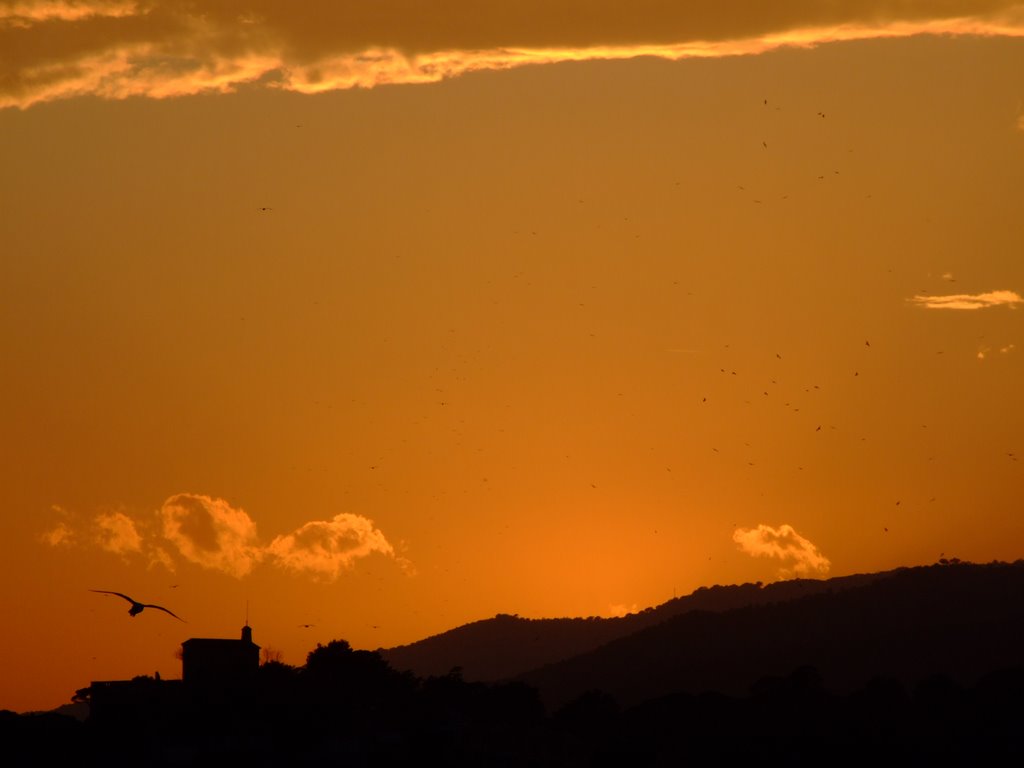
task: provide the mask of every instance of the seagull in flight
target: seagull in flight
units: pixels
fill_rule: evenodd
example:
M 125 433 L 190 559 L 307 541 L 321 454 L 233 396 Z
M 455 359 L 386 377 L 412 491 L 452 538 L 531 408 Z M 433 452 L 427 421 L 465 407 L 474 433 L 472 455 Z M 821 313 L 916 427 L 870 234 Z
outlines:
M 122 593 L 112 591 L 100 590 L 88 590 L 97 593 L 115 595 L 120 597 L 131 603 L 129 611 L 129 615 L 133 617 L 139 614 L 146 608 L 152 608 L 164 611 L 180 621 L 185 622 L 185 621 L 168 609 L 159 605 L 142 603 Z

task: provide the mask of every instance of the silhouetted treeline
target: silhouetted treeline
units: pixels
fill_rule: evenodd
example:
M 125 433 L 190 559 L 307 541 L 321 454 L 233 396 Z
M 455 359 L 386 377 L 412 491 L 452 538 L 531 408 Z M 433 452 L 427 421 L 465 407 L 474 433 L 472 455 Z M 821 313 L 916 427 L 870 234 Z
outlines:
M 484 684 L 464 682 L 457 669 L 444 676 L 423 679 L 392 669 L 377 652 L 353 650 L 345 640 L 336 640 L 312 650 L 302 668 L 271 661 L 259 667 L 252 679 L 230 687 L 188 686 L 177 680 L 162 680 L 141 676 L 111 690 L 108 683 L 78 690 L 76 699 L 90 702 L 94 710 L 85 724 L 58 714 L 22 715 L 0 711 L 0 760 L 6 765 L 40 765 L 52 759 L 91 765 L 213 765 L 243 759 L 251 766 L 418 764 L 425 759 L 441 765 L 483 765 L 503 750 L 516 754 L 525 737 L 535 742 L 546 719 L 537 691 L 521 683 Z
M 490 766 L 610 766 L 733 765 L 756 760 L 793 765 L 848 764 L 897 760 L 962 764 L 1019 763 L 1024 756 L 1024 624 L 1024 568 L 1020 564 L 962 565 L 903 570 L 850 589 L 718 613 L 690 612 L 616 641 L 573 662 L 543 669 L 544 691 L 525 681 L 490 683 L 466 681 L 458 669 L 425 678 L 394 670 L 378 652 L 354 650 L 343 639 L 316 646 L 301 668 L 270 661 L 257 669 L 250 679 L 227 685 L 190 686 L 180 681 L 141 677 L 115 686 L 100 684 L 79 690 L 75 698 L 91 704 L 90 718 L 84 723 L 56 714 L 19 715 L 0 711 L 0 758 L 4 765 L 131 765 L 368 766 L 391 765 Z M 691 672 L 700 665 L 709 670 L 703 678 Z
M 802 666 L 788 675 L 760 679 L 743 697 L 714 693 L 674 693 L 623 710 L 611 695 L 589 691 L 549 715 L 544 715 L 536 691 L 522 684 L 492 685 L 466 682 L 456 673 L 418 681 L 354 656 L 330 661 L 329 676 L 351 665 L 365 684 L 380 683 L 387 694 L 362 688 L 327 690 L 326 679 L 276 663 L 266 664 L 252 689 L 225 697 L 213 708 L 200 707 L 166 719 L 145 711 L 125 722 L 81 723 L 65 715 L 0 713 L 0 742 L 5 765 L 88 765 L 203 766 L 245 764 L 251 766 L 367 766 L 390 765 L 490 766 L 606 766 L 734 765 L 753 760 L 800 766 L 873 764 L 880 759 L 947 764 L 1019 764 L 1024 757 L 1024 667 L 990 673 L 969 687 L 935 675 L 908 689 L 895 679 L 877 678 L 847 695 L 832 694 L 816 669 Z
M 830 692 L 816 669 L 802 666 L 786 676 L 764 678 L 753 685 L 749 694 L 741 697 L 715 693 L 679 693 L 653 699 L 620 712 L 609 695 L 589 692 L 562 708 L 552 718 L 546 746 L 553 765 L 635 766 L 776 764 L 781 765 L 980 765 L 1019 764 L 1024 755 L 1021 731 L 1024 714 L 1024 668 L 992 672 L 972 686 L 961 686 L 944 676 L 929 677 L 910 689 L 893 679 L 875 678 L 863 687 L 842 696 Z

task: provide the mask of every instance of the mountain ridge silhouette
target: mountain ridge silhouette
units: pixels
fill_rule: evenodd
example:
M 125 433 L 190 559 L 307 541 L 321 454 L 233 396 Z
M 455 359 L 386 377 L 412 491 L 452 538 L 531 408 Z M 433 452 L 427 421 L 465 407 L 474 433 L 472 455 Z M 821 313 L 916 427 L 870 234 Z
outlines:
M 955 564 L 902 569 L 858 587 L 822 592 L 788 601 L 751 606 L 722 612 L 692 611 L 601 646 L 594 650 L 515 677 L 539 690 L 549 707 L 568 702 L 589 690 L 601 689 L 625 706 L 680 692 L 696 693 L 711 691 L 737 696 L 748 694 L 756 682 L 782 678 L 799 668 L 813 668 L 825 689 L 844 696 L 876 679 L 893 680 L 910 688 L 938 675 L 959 684 L 972 684 L 994 670 L 1024 667 L 1024 560 L 1011 564 Z
M 762 586 L 751 584 L 698 589 L 690 595 L 621 619 L 522 619 L 508 615 L 477 622 L 381 654 L 398 670 L 411 661 L 413 674 L 439 674 L 439 667 L 460 668 L 466 679 L 519 681 L 538 688 L 548 708 L 557 708 L 589 691 L 602 690 L 624 706 L 676 693 L 716 692 L 729 695 L 747 695 L 755 681 L 788 675 L 801 666 L 815 668 L 829 690 L 847 694 L 877 678 L 892 679 L 910 687 L 936 674 L 967 684 L 996 669 L 1024 666 L 1024 560 L 1009 563 L 970 564 L 953 561 L 822 580 L 795 580 Z M 565 654 L 527 670 L 520 667 L 545 655 Z M 494 674 L 519 667 L 513 674 Z
M 405 645 L 376 649 L 394 668 L 409 671 L 420 676 L 444 675 L 458 666 L 464 679 L 474 681 L 496 681 L 515 677 L 530 671 L 595 649 L 609 642 L 694 610 L 720 612 L 753 605 L 786 601 L 825 591 L 853 588 L 907 569 L 899 568 L 891 571 L 850 575 L 825 579 L 795 579 L 764 584 L 750 583 L 701 587 L 686 595 L 623 617 L 553 618 L 530 619 L 501 613 L 492 618 L 475 621 Z

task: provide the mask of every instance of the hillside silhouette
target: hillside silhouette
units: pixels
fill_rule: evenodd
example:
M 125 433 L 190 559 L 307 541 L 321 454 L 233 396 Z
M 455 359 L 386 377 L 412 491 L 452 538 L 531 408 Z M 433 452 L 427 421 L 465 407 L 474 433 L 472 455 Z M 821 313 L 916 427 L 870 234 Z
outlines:
M 876 678 L 888 678 L 912 686 L 933 675 L 942 675 L 964 685 L 996 669 L 1024 666 L 1024 560 L 1009 564 L 978 565 L 959 563 L 895 570 L 858 585 L 834 590 L 832 580 L 820 583 L 825 589 L 797 598 L 718 612 L 691 610 L 580 655 L 516 677 L 539 689 L 549 705 L 558 706 L 594 688 L 605 692 L 626 706 L 678 692 L 698 693 L 706 691 L 743 695 L 757 679 L 786 676 L 798 667 L 814 667 L 830 691 L 847 694 Z
M 512 678 L 532 670 L 594 650 L 607 643 L 660 624 L 671 618 L 694 611 L 722 612 L 744 607 L 777 603 L 825 592 L 836 592 L 864 585 L 894 573 L 860 574 L 823 580 L 797 579 L 769 584 L 751 583 L 740 585 L 701 587 L 689 595 L 675 598 L 661 605 L 621 617 L 530 619 L 504 614 L 468 624 L 410 644 L 377 651 L 394 667 L 422 676 L 444 675 L 457 666 L 466 680 L 493 681 Z
M 0 753 L 5 765 L 88 765 L 206 766 L 244 763 L 252 767 L 288 765 L 600 766 L 731 765 L 760 761 L 794 766 L 878 762 L 879 756 L 912 764 L 1019 764 L 1024 756 L 1024 561 L 983 565 L 953 563 L 823 582 L 701 590 L 687 609 L 577 656 L 498 682 L 469 681 L 456 670 L 423 677 L 393 668 L 379 652 L 352 649 L 343 639 L 316 646 L 301 668 L 271 661 L 242 674 L 183 675 L 180 681 L 141 676 L 125 681 L 99 681 L 77 691 L 73 700 L 90 708 L 85 723 L 59 713 L 0 713 Z M 780 598 L 717 611 L 692 608 L 698 601 L 719 606 L 752 590 Z M 523 624 L 511 616 L 490 626 Z M 631 618 L 648 621 L 659 608 Z

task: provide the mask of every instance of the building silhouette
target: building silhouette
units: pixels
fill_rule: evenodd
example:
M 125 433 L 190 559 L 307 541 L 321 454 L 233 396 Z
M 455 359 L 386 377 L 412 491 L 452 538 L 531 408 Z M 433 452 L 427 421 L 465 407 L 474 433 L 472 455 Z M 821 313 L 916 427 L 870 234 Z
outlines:
M 182 679 L 163 680 L 157 673 L 154 677 L 139 676 L 130 680 L 92 681 L 89 687 L 90 722 L 125 722 L 144 717 L 160 716 L 165 718 L 186 707 L 238 694 L 252 681 L 259 667 L 260 647 L 252 641 L 252 628 L 247 625 L 242 628 L 240 639 L 192 638 L 181 643 Z
M 207 687 L 232 686 L 246 681 L 255 673 L 259 665 L 260 647 L 252 641 L 252 629 L 247 625 L 242 628 L 240 639 L 193 638 L 182 642 L 182 679 L 186 687 L 198 686 Z

